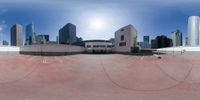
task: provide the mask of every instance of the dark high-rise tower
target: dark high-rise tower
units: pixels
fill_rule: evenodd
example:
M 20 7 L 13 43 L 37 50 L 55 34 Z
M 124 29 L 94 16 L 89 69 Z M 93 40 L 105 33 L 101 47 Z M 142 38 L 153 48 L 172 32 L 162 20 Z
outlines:
M 76 42 L 76 26 L 70 23 L 67 24 L 62 28 L 59 30 L 59 43 L 62 44 L 71 44 Z
M 156 39 L 151 40 L 151 47 L 154 48 L 160 48 L 171 47 L 172 45 L 172 40 L 163 35 L 159 36 L 157 36 Z
M 11 31 L 11 46 L 22 46 L 23 44 L 23 29 L 22 25 L 18 24 L 16 24 L 12 26 Z

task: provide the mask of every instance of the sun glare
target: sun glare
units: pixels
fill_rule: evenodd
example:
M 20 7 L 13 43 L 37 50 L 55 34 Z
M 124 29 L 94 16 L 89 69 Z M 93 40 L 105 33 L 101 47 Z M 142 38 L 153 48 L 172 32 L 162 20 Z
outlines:
M 93 19 L 92 21 L 91 19 L 90 26 L 91 28 L 96 29 L 102 29 L 104 27 L 105 23 L 103 19 Z

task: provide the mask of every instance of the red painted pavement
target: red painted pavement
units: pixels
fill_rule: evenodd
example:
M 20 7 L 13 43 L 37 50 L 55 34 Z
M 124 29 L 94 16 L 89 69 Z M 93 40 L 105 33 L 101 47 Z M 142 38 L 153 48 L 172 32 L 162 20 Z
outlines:
M 200 58 L 192 56 L 182 56 L 162 55 L 162 59 L 158 59 L 152 56 L 138 56 L 114 54 L 106 55 L 89 55 L 79 54 L 81 55 L 59 56 L 48 57 L 32 56 L 23 55 L 13 56 L 0 56 L 0 100 L 199 100 L 200 96 Z

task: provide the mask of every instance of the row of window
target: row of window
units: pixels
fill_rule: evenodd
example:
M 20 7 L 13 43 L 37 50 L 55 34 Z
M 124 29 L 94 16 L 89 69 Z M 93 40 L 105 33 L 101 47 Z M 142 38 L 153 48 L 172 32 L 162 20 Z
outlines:
M 103 48 L 106 48 L 106 45 L 93 45 L 93 48 L 101 48 L 99 47 Z M 91 45 L 87 45 L 87 48 L 91 48 L 92 46 Z M 112 46 L 111 45 L 107 45 L 107 48 L 111 48 Z
M 119 46 L 126 46 L 126 42 L 121 42 L 120 41 Z

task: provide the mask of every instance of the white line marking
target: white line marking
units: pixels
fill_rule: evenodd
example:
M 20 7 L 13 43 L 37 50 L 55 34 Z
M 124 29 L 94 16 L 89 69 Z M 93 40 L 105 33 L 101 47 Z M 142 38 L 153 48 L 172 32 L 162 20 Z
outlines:
M 143 60 L 144 56 L 143 56 L 139 59 L 142 60 Z
M 47 63 L 47 61 L 45 57 L 44 57 L 42 61 L 42 63 Z

